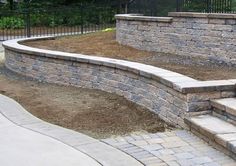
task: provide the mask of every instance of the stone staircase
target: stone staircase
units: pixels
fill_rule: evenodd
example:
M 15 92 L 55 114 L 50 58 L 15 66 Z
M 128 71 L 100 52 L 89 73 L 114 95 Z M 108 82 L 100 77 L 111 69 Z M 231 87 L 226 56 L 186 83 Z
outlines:
M 212 109 L 211 110 L 211 114 L 197 116 L 186 119 L 185 118 L 185 123 L 188 125 L 190 130 L 195 134 L 202 138 L 209 143 L 213 145 L 218 149 L 229 155 L 235 159 L 236 159 L 236 98 L 227 98 L 223 99 L 219 99 L 210 101 Z

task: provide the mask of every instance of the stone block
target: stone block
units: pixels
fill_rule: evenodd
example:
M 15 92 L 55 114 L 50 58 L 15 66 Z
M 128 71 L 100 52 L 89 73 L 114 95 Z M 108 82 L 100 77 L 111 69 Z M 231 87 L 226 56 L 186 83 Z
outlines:
M 221 92 L 207 92 L 209 93 L 205 92 L 201 92 L 203 93 L 191 93 L 187 94 L 187 101 L 190 102 L 205 101 L 212 99 L 216 99 L 221 97 Z
M 234 19 L 226 19 L 225 22 L 226 25 L 235 25 L 236 24 L 236 20 Z
M 209 19 L 208 22 L 210 24 L 219 24 L 223 25 L 227 22 L 226 21 L 225 19 L 219 19 L 211 18 L 213 19 Z

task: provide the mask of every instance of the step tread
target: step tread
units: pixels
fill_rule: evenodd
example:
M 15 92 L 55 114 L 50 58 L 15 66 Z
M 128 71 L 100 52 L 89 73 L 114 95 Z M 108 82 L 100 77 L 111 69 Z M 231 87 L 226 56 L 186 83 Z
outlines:
M 187 118 L 187 122 L 190 126 L 190 128 L 193 128 L 203 135 L 207 136 L 208 138 L 226 148 L 230 151 L 236 154 L 236 126 L 229 123 L 216 117 L 209 115 L 199 115 L 201 116 L 192 117 L 188 119 Z
M 199 116 L 190 118 L 191 121 L 197 125 L 202 127 L 214 133 L 220 134 L 227 133 L 236 133 L 236 126 L 233 125 L 225 121 L 213 116 L 209 115 L 201 115 Z
M 212 100 L 211 103 L 212 106 L 228 113 L 234 116 L 236 116 L 236 98 L 226 98 L 224 99 L 220 99 Z

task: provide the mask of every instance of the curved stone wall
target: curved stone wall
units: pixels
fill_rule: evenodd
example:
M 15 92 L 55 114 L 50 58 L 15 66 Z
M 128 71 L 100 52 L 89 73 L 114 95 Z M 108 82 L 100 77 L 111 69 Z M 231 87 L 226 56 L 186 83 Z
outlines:
M 117 41 L 122 44 L 131 46 L 143 50 L 167 53 L 186 56 L 203 58 L 218 63 L 225 63 L 229 65 L 236 65 L 236 44 L 235 40 L 236 34 L 236 14 L 224 14 L 220 13 L 216 14 L 183 12 L 170 12 L 168 17 L 153 17 L 130 15 L 116 15 L 117 25 L 116 23 L 117 35 Z
M 22 39 L 7 41 L 3 43 L 5 50 L 5 64 L 8 69 L 18 73 L 35 79 L 43 82 L 54 83 L 79 87 L 98 89 L 124 96 L 125 98 L 143 106 L 156 113 L 165 121 L 178 126 L 185 127 L 184 118 L 197 114 L 200 114 L 210 108 L 209 100 L 211 99 L 225 97 L 231 97 L 235 95 L 235 80 L 219 81 L 199 81 L 174 72 L 151 66 L 133 62 L 93 56 L 89 56 L 78 54 L 67 53 L 33 48 L 19 44 L 19 42 L 27 40 L 35 40 L 46 39 L 44 38 L 34 38 L 32 39 Z

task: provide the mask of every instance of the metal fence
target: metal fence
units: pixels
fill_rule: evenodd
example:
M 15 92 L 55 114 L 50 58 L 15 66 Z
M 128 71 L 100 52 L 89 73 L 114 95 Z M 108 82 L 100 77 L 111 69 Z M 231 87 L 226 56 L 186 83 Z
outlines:
M 67 7 L 44 9 L 40 9 L 37 7 L 25 5 L 23 9 L 17 6 L 16 10 L 6 11 L 0 10 L 0 40 L 5 40 L 25 37 L 38 36 L 44 36 L 49 35 L 56 36 L 80 34 L 97 31 L 115 26 L 115 20 L 114 15 L 117 13 L 122 13 L 126 12 L 131 13 L 138 13 L 151 16 L 167 16 L 168 12 L 175 11 L 181 12 L 182 11 L 217 13 L 236 13 L 236 0 L 135 0 L 127 5 L 114 4 L 112 5 L 107 4 L 99 7 L 91 4 L 81 5 L 71 7 Z
M 176 0 L 134 0 L 136 1 L 131 1 L 133 2 L 129 4 L 128 9 L 128 13 L 138 13 L 143 14 L 149 16 L 167 16 L 168 14 L 168 12 L 172 12 L 176 11 Z
M 108 7 L 84 6 L 76 6 L 78 7 L 68 8 L 43 9 L 31 10 L 30 9 L 19 11 L 0 11 L 0 40 L 6 40 L 25 37 L 38 36 L 58 36 L 67 35 L 80 34 L 102 30 L 108 28 L 115 26 L 115 21 L 114 17 L 115 13 L 113 9 Z
M 177 0 L 177 5 L 176 9 L 179 13 L 181 11 L 185 11 L 190 12 L 188 11 L 196 12 L 213 13 L 235 13 L 235 4 L 234 0 Z
M 214 13 L 236 13 L 236 0 L 135 0 L 129 4 L 128 9 L 128 13 L 138 13 L 150 16 L 167 16 L 169 11 L 170 12 L 176 11 L 179 12 L 193 12 Z

